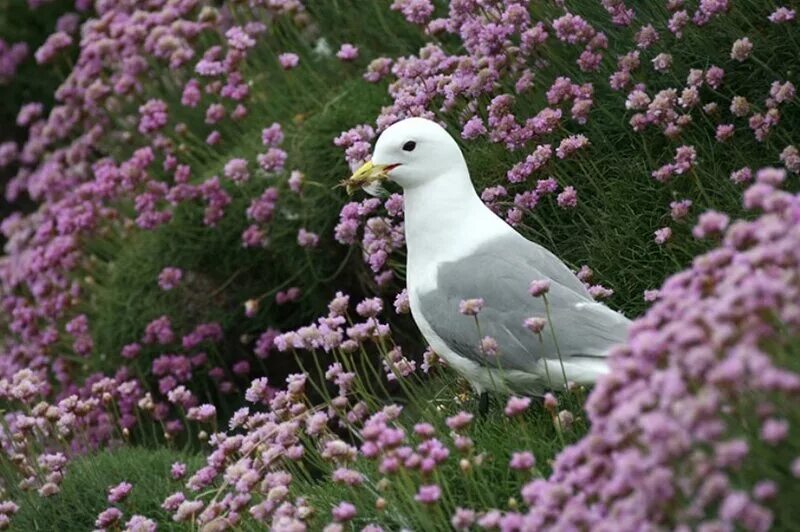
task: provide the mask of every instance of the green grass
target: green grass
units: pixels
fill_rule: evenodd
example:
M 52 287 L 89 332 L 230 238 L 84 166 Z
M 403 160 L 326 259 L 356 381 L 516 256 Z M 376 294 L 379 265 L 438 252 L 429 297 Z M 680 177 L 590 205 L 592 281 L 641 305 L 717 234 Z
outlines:
M 308 442 L 303 467 L 288 466 L 295 477 L 292 488 L 296 495 L 306 497 L 317 512 L 309 526 L 313 529 L 320 528 L 330 520 L 330 509 L 342 501 L 348 501 L 356 506 L 359 516 L 353 521 L 354 529 L 359 529 L 369 523 L 376 523 L 388 530 L 447 530 L 452 515 L 458 507 L 468 506 L 474 509 L 511 509 L 525 506 L 520 497 L 520 487 L 527 481 L 550 474 L 552 458 L 566 445 L 576 441 L 585 434 L 588 426 L 581 412 L 585 390 L 561 396 L 559 409 L 567 408 L 576 414 L 574 426 L 559 435 L 551 415 L 544 409 L 540 400 L 534 400 L 526 413 L 516 418 L 504 416 L 505 398 L 497 396 L 492 398 L 488 415 L 478 415 L 477 400 L 449 373 L 434 378 L 430 383 L 409 383 L 410 392 L 402 414 L 397 423 L 409 437 L 409 445 L 414 447 L 423 440 L 413 435 L 414 424 L 429 422 L 436 428 L 437 436 L 451 451 L 449 459 L 432 474 L 426 475 L 406 470 L 393 474 L 381 475 L 375 462 L 360 457 L 349 467 L 362 473 L 365 479 L 364 485 L 353 488 L 331 482 L 331 474 L 334 468 L 314 451 L 313 442 Z M 472 424 L 461 432 L 473 439 L 474 447 L 469 451 L 457 452 L 454 443 L 454 435 L 445 424 L 446 417 L 456 414 L 460 410 L 476 413 Z M 427 510 L 414 500 L 418 485 L 439 484 L 443 491 L 441 502 Z M 511 470 L 508 466 L 513 452 L 531 451 L 536 459 L 535 469 L 529 473 Z M 385 498 L 386 506 L 380 510 L 376 509 L 377 498 Z M 462 469 L 463 460 L 469 465 Z
M 126 500 L 116 505 L 123 512 L 125 521 L 136 513 L 157 520 L 159 530 L 184 530 L 188 528 L 172 522 L 169 513 L 161 509 L 161 504 L 166 497 L 175 492 L 184 490 L 183 481 L 172 480 L 169 470 L 173 462 L 186 462 L 190 471 L 197 469 L 202 461 L 200 455 L 190 455 L 164 448 L 122 447 L 118 449 L 103 451 L 75 460 L 68 465 L 60 493 L 47 498 L 40 497 L 35 493 L 24 492 L 16 499 L 21 508 L 12 520 L 12 529 L 26 532 L 59 530 L 64 532 L 92 530 L 98 514 L 111 505 L 106 501 L 108 488 L 125 481 L 133 484 L 133 489 Z
M 334 185 L 348 172 L 341 152 L 330 140 L 347 127 L 371 121 L 388 101 L 385 84 L 367 85 L 359 77 L 368 60 L 381 54 L 412 53 L 421 41 L 419 32 L 377 3 L 311 2 L 308 10 L 319 24 L 301 32 L 284 20 L 253 54 L 247 66 L 253 78 L 250 116 L 241 123 L 221 125 L 223 144 L 211 150 L 201 142 L 212 128 L 202 122 L 202 114 L 177 104 L 183 73 L 159 79 L 150 91 L 169 102 L 173 120 L 188 124 L 189 136 L 176 138 L 184 158 L 192 164 L 196 182 L 219 174 L 230 157 L 245 157 L 254 165 L 262 127 L 279 120 L 287 131 L 288 168 L 299 168 L 309 181 L 300 199 L 289 192 L 282 177 L 257 178 L 246 187 L 226 187 L 235 199 L 217 228 L 201 226 L 201 207 L 182 206 L 171 223 L 153 232 L 113 230 L 114 235 L 88 245 L 100 259 L 93 271 L 92 301 L 87 308 L 100 357 L 90 365 L 103 370 L 118 364 L 121 346 L 139 338 L 148 320 L 168 313 L 179 326 L 220 319 L 230 340 L 223 350 L 229 361 L 252 348 L 237 341 L 244 335 L 249 339 L 268 326 L 294 327 L 313 319 L 336 289 L 367 295 L 377 290 L 359 256 L 331 239 L 339 208 L 349 199 Z M 586 127 L 567 124 L 551 142 L 570 133 L 586 133 L 593 145 L 573 159 L 562 161 L 548 171 L 563 185 L 574 185 L 579 191 L 579 208 L 565 211 L 548 199 L 526 216 L 519 231 L 550 249 L 575 268 L 586 263 L 596 271 L 596 280 L 616 290 L 610 304 L 634 317 L 644 311 L 643 290 L 658 287 L 666 276 L 682 268 L 711 243 L 695 241 L 689 234 L 691 223 L 675 224 L 668 217 L 668 204 L 672 199 L 689 198 L 695 202 L 690 220 L 707 208 L 725 211 L 735 217 L 745 215 L 740 206 L 741 190 L 727 179 L 733 169 L 776 163 L 779 150 L 792 140 L 793 130 L 780 127 L 763 145 L 756 142 L 741 119 L 734 143 L 720 144 L 713 139 L 713 119 L 694 110 L 695 122 L 678 141 L 669 141 L 655 128 L 638 135 L 629 128 L 623 93 L 612 92 L 605 83 L 617 55 L 633 48 L 632 31 L 610 28 L 611 48 L 599 73 L 587 74 L 578 71 L 574 51 L 553 42 L 544 53 L 553 65 L 541 72 L 531 93 L 518 97 L 516 108 L 525 117 L 545 106 L 544 93 L 556 75 L 570 75 L 575 82 L 594 81 L 596 106 Z M 703 93 L 726 108 L 735 90 L 758 103 L 773 79 L 797 80 L 783 28 L 734 17 L 713 26 L 715 32 L 691 31 L 679 42 L 665 31 L 655 49 L 643 52 L 642 66 L 634 78 L 651 81 L 649 90 L 683 85 L 687 70 L 719 63 L 729 70 L 718 94 Z M 239 236 L 247 224 L 243 212 L 251 199 L 271 184 L 281 188 L 281 209 L 271 229 L 269 249 L 242 249 Z M 505 170 L 526 155 L 481 141 L 462 144 L 477 189 L 505 182 Z M 694 144 L 700 156 L 696 171 L 662 186 L 648 174 L 671 159 L 676 146 Z M 261 311 L 253 321 L 241 318 L 245 300 L 272 293 L 291 284 L 299 284 L 305 295 L 300 305 L 277 307 L 266 296 Z M 731 40 L 745 33 L 758 36 L 758 46 L 774 52 L 765 56 L 767 67 L 751 62 L 733 65 L 727 56 Z M 344 40 L 362 46 L 362 56 L 354 66 L 314 55 L 308 34 L 324 36 L 334 50 Z M 160 293 L 154 278 L 163 266 L 178 266 L 190 272 L 191 280 L 171 294 Z M 309 253 L 295 245 L 296 230 L 303 226 L 324 236 L 321 248 Z M 671 73 L 653 76 L 647 58 L 668 49 L 676 59 Z M 278 68 L 273 55 L 289 49 L 301 54 L 301 67 L 286 74 Z M 670 224 L 676 233 L 664 248 L 653 243 L 653 231 Z M 587 5 L 576 10 L 593 21 L 606 21 L 601 6 Z M 797 105 L 784 108 L 784 125 L 800 120 Z M 456 136 L 459 127 L 454 113 L 441 116 Z M 665 14 L 653 7 L 647 15 L 665 21 Z M 389 294 L 403 287 L 402 277 L 385 291 Z M 526 188 L 510 186 L 511 195 Z

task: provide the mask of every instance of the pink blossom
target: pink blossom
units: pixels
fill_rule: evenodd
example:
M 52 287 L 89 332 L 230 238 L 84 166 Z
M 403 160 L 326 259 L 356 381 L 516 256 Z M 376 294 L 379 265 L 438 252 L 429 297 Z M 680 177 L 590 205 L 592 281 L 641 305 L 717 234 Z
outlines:
M 299 63 L 299 57 L 296 53 L 287 52 L 279 55 L 278 58 L 280 65 L 284 70 L 290 70 L 296 67 Z
M 700 239 L 719 234 L 729 225 L 729 218 L 726 214 L 716 211 L 710 210 L 700 215 L 697 225 L 693 228 L 692 233 L 694 237 Z
M 522 452 L 514 452 L 510 461 L 509 466 L 512 469 L 519 471 L 530 471 L 535 465 L 535 458 L 533 454 L 527 451 Z
M 570 186 L 566 186 L 562 192 L 558 194 L 557 199 L 557 203 L 559 207 L 564 208 L 575 208 L 577 205 L 577 192 L 574 187 Z
M 532 317 L 525 319 L 523 325 L 534 334 L 540 334 L 543 330 L 546 325 L 547 321 L 545 318 L 539 317 Z
M 158 284 L 161 289 L 165 291 L 171 290 L 178 286 L 183 276 L 183 273 L 181 269 L 173 267 L 165 267 L 160 273 L 158 277 Z
M 549 292 L 550 288 L 550 281 L 547 279 L 543 279 L 539 280 L 535 280 L 531 282 L 528 288 L 529 294 L 534 297 L 540 297 L 544 295 Z
M 227 162 L 224 167 L 224 175 L 235 183 L 240 184 L 249 180 L 250 176 L 247 166 L 247 160 L 239 158 L 234 158 Z
M 306 248 L 314 248 L 318 246 L 320 240 L 319 236 L 315 233 L 307 231 L 305 228 L 301 228 L 298 232 L 297 238 L 297 242 L 299 246 Z
M 423 504 L 429 505 L 436 503 L 440 499 L 441 495 L 441 490 L 438 485 L 424 485 L 420 487 L 418 492 L 415 496 L 415 500 Z
M 343 43 L 340 48 L 336 55 L 340 60 L 346 62 L 353 61 L 358 58 L 359 52 L 358 48 L 349 43 Z
M 768 20 L 775 24 L 787 22 L 794 20 L 796 16 L 796 10 L 781 6 L 768 16 Z
M 527 410 L 530 405 L 531 400 L 527 397 L 521 397 L 513 396 L 509 398 L 504 411 L 507 416 L 512 417 L 516 416 L 522 413 Z
M 108 492 L 108 502 L 113 503 L 117 503 L 122 501 L 126 499 L 132 489 L 133 485 L 127 482 L 123 482 L 119 484 L 110 488 Z
M 740 62 L 745 61 L 749 57 L 751 52 L 752 52 L 753 46 L 752 42 L 746 37 L 734 41 L 730 54 L 731 59 L 734 59 Z
M 408 22 L 421 25 L 428 22 L 434 10 L 434 6 L 430 0 L 394 0 L 391 6 L 392 10 L 400 11 Z
M 471 316 L 477 316 L 481 310 L 484 304 L 484 300 L 481 298 L 471 299 L 461 300 L 459 304 L 459 312 L 464 315 Z
M 664 227 L 655 231 L 655 235 L 654 240 L 656 244 L 661 245 L 665 243 L 671 238 L 672 234 L 672 230 L 668 227 Z
M 474 416 L 473 415 L 463 411 L 461 411 L 455 415 L 447 418 L 446 423 L 449 428 L 455 431 L 458 431 L 468 426 L 472 421 Z

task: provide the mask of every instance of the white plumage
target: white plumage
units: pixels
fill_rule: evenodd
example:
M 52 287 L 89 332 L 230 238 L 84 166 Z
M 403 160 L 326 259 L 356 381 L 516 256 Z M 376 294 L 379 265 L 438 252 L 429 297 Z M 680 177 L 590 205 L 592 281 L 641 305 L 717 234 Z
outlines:
M 540 394 L 547 388 L 564 387 L 564 373 L 568 381 L 589 385 L 608 368 L 605 360 L 609 347 L 626 339 L 629 319 L 592 299 L 580 280 L 553 253 L 526 239 L 482 203 L 473 187 L 463 155 L 454 139 L 439 125 L 423 118 L 410 118 L 392 125 L 379 138 L 371 161 L 350 178 L 353 185 L 362 185 L 388 178 L 404 188 L 407 258 L 407 285 L 413 318 L 430 346 L 479 391 L 495 388 L 518 393 Z M 472 298 L 483 298 L 484 306 L 478 316 L 479 330 L 473 317 L 459 314 L 458 302 Z M 546 308 L 543 298 L 534 298 L 526 292 L 529 282 L 540 278 L 552 281 Z M 547 315 L 548 311 L 552 319 L 540 337 L 522 326 L 526 317 Z M 480 349 L 481 336 L 491 336 L 499 345 L 498 357 L 486 356 Z M 547 327 L 553 326 L 555 340 Z

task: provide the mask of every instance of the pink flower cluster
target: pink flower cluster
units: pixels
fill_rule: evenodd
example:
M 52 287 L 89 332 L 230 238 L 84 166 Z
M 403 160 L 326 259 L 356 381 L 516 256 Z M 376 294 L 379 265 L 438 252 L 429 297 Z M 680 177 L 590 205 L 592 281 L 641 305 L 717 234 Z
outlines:
M 781 455 L 778 448 L 789 433 L 785 410 L 800 393 L 800 375 L 777 364 L 775 356 L 782 347 L 769 343 L 777 328 L 798 326 L 797 300 L 800 290 L 795 273 L 800 267 L 800 196 L 790 194 L 767 182 L 776 169 L 763 169 L 758 174 L 766 176 L 744 193 L 747 206 L 766 212 L 754 222 L 738 221 L 728 227 L 721 247 L 696 258 L 691 268 L 666 280 L 653 307 L 633 325 L 630 341 L 612 357 L 612 371 L 594 390 L 587 405 L 592 427 L 588 436 L 558 456 L 551 479 L 533 481 L 522 489 L 522 497 L 531 507 L 523 522 L 530 529 L 571 527 L 633 529 L 643 526 L 696 527 L 709 530 L 736 527 L 757 531 L 770 529 L 774 516 L 764 497 L 773 480 L 770 459 L 789 460 L 780 466 L 786 472 L 795 471 L 795 457 Z M 758 445 L 759 459 L 749 462 L 764 478 L 752 485 L 741 486 L 736 471 Z M 752 420 L 753 425 L 741 431 L 743 419 Z

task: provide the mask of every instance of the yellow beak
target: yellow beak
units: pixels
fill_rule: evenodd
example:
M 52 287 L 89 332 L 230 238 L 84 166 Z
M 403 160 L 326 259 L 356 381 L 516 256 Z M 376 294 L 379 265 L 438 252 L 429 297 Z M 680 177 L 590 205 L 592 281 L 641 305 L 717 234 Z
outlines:
M 351 177 L 342 181 L 340 185 L 345 186 L 348 195 L 352 195 L 358 189 L 377 181 L 383 181 L 388 179 L 388 171 L 398 165 L 375 164 L 371 161 L 368 161 L 355 171 Z

